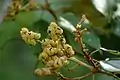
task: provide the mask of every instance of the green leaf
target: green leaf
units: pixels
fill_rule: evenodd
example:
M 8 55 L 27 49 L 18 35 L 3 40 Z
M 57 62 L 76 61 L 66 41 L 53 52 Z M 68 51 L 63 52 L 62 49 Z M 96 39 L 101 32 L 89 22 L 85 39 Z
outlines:
M 9 21 L 7 22 L 3 22 L 0 27 L 0 45 L 1 43 L 0 47 L 1 47 L 5 44 L 7 40 L 14 38 L 17 38 L 15 37 L 20 38 L 18 37 L 20 34 L 20 29 L 22 26 L 18 23 L 14 21 L 15 22 Z
M 34 68 L 34 63 L 35 65 L 36 58 L 33 54 L 32 52 L 34 52 L 29 48 L 28 47 L 24 42 L 19 39 L 15 39 L 17 40 L 12 40 L 7 42 L 7 43 L 1 51 L 0 49 L 0 61 L 1 59 L 0 64 L 1 65 L 0 68 L 1 66 L 0 71 L 1 69 L 0 74 L 3 74 L 1 75 L 0 75 L 0 79 L 5 80 L 9 80 L 7 79 L 14 80 L 33 80 L 34 78 L 34 77 L 32 73 Z
M 85 43 L 93 48 L 98 49 L 100 49 L 101 45 L 100 43 L 100 39 L 95 35 L 89 32 L 85 32 L 83 35 L 83 40 Z
M 78 18 L 82 17 L 80 16 L 84 14 L 88 17 L 88 19 L 92 24 L 93 25 L 96 27 L 102 27 L 106 25 L 107 24 L 107 20 L 106 19 L 100 12 L 95 9 L 95 7 L 93 7 L 93 5 L 91 1 L 85 0 L 71 0 L 69 1 L 70 5 L 70 6 L 67 7 L 62 9 L 62 11 L 65 13 L 70 12 L 74 13 Z
M 77 53 L 82 53 L 82 52 L 79 45 L 75 40 L 75 35 L 66 30 L 64 31 L 64 35 L 66 39 L 68 44 L 70 44 Z
M 79 45 L 75 40 L 75 35 L 67 30 L 64 30 L 64 35 L 67 41 L 67 43 L 71 45 L 75 51 L 81 53 L 80 46 Z M 77 22 L 78 24 L 78 19 L 76 17 L 73 13 L 67 13 L 60 16 L 62 16 L 63 17 L 71 23 L 72 25 L 76 26 Z
M 110 76 L 103 74 L 95 74 L 95 80 L 115 80 L 115 78 L 114 78 L 111 76 Z M 116 78 L 116 80 L 117 80 L 117 79 Z
M 51 8 L 52 8 L 55 12 L 57 9 L 58 12 L 55 13 L 58 13 L 59 12 L 58 10 L 60 10 L 62 8 L 70 6 L 70 1 L 72 0 L 48 0 L 48 4 L 49 3 Z M 37 2 L 41 4 L 41 5 L 45 5 L 46 3 L 46 1 L 44 0 L 38 0 Z
M 69 22 L 75 26 L 76 26 L 79 21 L 79 20 L 73 13 L 67 12 L 69 13 L 66 13 L 62 15 L 60 15 L 69 21 Z
M 52 22 L 50 21 L 54 20 L 54 17 L 47 11 L 43 11 L 41 17 L 42 19 L 48 22 Z
M 61 74 L 62 72 L 64 76 L 72 78 L 83 76 L 91 72 L 90 71 L 88 68 L 87 68 L 83 66 L 77 65 L 76 69 L 75 67 L 74 69 L 72 68 L 76 66 L 76 63 L 72 61 L 70 61 L 70 63 L 66 66 L 61 69 Z M 87 61 L 78 55 L 75 56 L 75 57 L 80 60 L 84 62 Z M 91 77 L 91 76 L 87 78 L 87 80 L 89 80 L 90 79 L 91 80 Z M 72 69 L 74 70 L 69 71 L 68 69 Z M 85 79 L 86 80 L 86 77 Z
M 22 24 L 25 25 L 32 25 L 32 24 L 40 19 L 41 19 L 42 15 L 41 17 L 42 13 L 42 11 L 30 11 L 26 12 L 21 12 L 17 15 L 16 16 L 16 21 L 17 21 Z

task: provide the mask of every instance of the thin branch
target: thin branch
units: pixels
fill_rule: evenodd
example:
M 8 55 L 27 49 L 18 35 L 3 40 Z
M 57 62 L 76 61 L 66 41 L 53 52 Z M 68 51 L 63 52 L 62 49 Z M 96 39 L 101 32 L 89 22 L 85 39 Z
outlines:
M 80 65 L 84 66 L 91 70 L 93 70 L 93 67 L 81 61 L 74 57 L 72 57 L 69 59 L 79 64 Z
M 56 22 L 58 19 L 57 15 L 55 13 L 51 8 L 49 2 L 46 0 L 45 0 L 46 4 L 47 5 L 43 5 L 45 6 L 39 4 L 39 5 L 43 10 L 47 10 L 54 18 Z
M 48 0 L 45 0 L 46 6 L 50 7 L 50 2 L 49 4 Z
M 81 49 L 84 54 L 85 57 L 89 63 L 90 63 L 95 67 L 94 63 L 93 63 L 92 59 L 88 53 L 89 52 L 85 51 L 84 52 L 85 44 L 84 45 L 82 39 L 82 35 L 81 30 L 80 32 L 77 28 L 76 31 L 77 29 L 76 34 L 76 40 L 80 46 Z
M 92 80 L 95 80 L 95 75 L 93 73 L 92 78 Z
M 83 30 L 78 30 L 81 28 L 78 28 L 80 27 L 76 28 L 76 33 L 75 31 L 76 35 L 75 33 L 76 39 L 76 40 L 80 46 L 81 49 L 84 54 L 85 57 L 87 61 L 91 64 L 92 64 L 92 66 L 96 68 L 96 66 L 93 61 L 93 60 L 89 54 L 85 49 L 85 44 L 84 44 L 82 39 L 83 31 L 87 30 L 86 29 L 82 31 Z M 80 19 L 79 25 L 83 25 L 81 24 L 86 20 L 86 16 L 84 15 L 83 14 L 81 21 Z
M 65 80 L 80 80 L 90 76 L 94 74 L 93 73 L 89 73 L 85 75 L 80 77 L 70 78 L 63 76 L 63 73 L 62 75 L 59 71 L 58 73 L 56 73 L 59 78 L 60 76 L 60 79 Z
M 93 51 L 89 54 L 90 56 L 99 51 L 101 49 L 96 49 L 98 50 Z
M 83 14 L 81 19 L 79 23 L 77 24 L 83 24 L 86 18 L 87 17 Z
M 60 77 L 61 80 L 74 80 L 76 79 L 66 77 L 62 74 L 60 72 L 56 72 L 56 74 L 59 78 Z

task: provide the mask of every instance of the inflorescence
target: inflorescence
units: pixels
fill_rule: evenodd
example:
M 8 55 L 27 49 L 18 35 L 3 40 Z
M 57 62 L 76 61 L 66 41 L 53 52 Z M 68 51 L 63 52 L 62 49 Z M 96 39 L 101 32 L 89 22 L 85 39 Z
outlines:
M 39 40 L 41 36 L 41 34 L 40 33 L 36 33 L 32 31 L 30 31 L 26 28 L 22 28 L 20 32 L 22 38 L 27 44 L 34 45 L 35 46 L 38 41 L 39 43 Z
M 49 38 L 47 38 L 43 40 L 40 41 L 40 37 L 41 37 L 40 33 L 36 33 L 32 31 L 30 31 L 26 28 L 22 28 L 22 30 L 20 32 L 23 40 L 27 43 L 32 45 L 36 45 L 37 42 L 40 42 L 42 46 L 42 50 L 43 50 L 40 54 L 38 58 L 39 61 L 43 61 L 42 62 L 45 66 L 44 68 L 40 68 L 35 70 L 34 73 L 39 76 L 46 75 L 50 75 L 54 74 L 60 70 L 60 68 L 68 64 L 69 63 L 68 59 L 73 56 L 74 56 L 75 52 L 74 54 L 74 51 L 70 45 L 66 43 L 66 41 L 63 35 L 63 31 L 55 22 L 51 22 L 51 23 L 48 27 L 47 34 L 48 32 Z

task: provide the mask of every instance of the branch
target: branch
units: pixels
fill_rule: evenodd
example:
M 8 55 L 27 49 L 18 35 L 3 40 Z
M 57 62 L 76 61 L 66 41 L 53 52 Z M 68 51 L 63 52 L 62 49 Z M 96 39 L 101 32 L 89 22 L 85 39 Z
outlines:
M 43 10 L 47 10 L 54 18 L 56 22 L 58 19 L 57 15 L 55 13 L 51 8 L 49 3 L 48 0 L 45 0 L 46 4 L 44 6 L 39 4 L 39 5 Z
M 80 77 L 73 78 L 73 79 L 78 80 L 80 80 L 92 75 L 93 75 L 93 73 L 89 73 L 85 75 Z
M 72 57 L 69 59 L 79 64 L 80 65 L 84 66 L 91 70 L 95 69 L 91 66 L 81 61 L 74 57 Z
M 86 47 L 84 43 L 83 44 L 82 36 L 84 31 L 86 31 L 86 29 L 80 30 L 81 26 L 87 19 L 85 15 L 83 15 L 82 18 L 76 28 L 75 34 L 76 32 L 75 37 L 76 35 L 76 40 L 80 46 L 81 49 L 84 54 L 85 57 L 87 61 L 91 64 L 92 64 L 93 67 L 97 68 L 97 66 L 95 65 L 93 60 L 92 57 L 91 57 L 86 49 Z
M 93 73 L 89 73 L 85 75 L 80 77 L 70 78 L 64 76 L 59 72 L 55 74 L 59 75 L 57 76 L 61 78 L 59 79 L 66 80 L 80 80 L 92 75 L 93 75 Z

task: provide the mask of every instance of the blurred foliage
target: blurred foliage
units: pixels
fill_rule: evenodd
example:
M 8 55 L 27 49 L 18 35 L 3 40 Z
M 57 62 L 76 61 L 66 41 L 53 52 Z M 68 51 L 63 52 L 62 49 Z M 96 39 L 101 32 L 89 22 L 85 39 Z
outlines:
M 42 34 L 42 38 L 45 38 L 47 35 L 46 31 L 48 26 L 50 22 L 54 20 L 54 17 L 46 10 L 45 10 L 22 12 L 15 16 L 15 20 L 13 21 L 7 20 L 9 21 L 3 21 L 3 17 L 6 13 L 6 4 L 10 4 L 12 3 L 8 0 L 0 0 L 0 50 L 0 80 L 38 80 L 42 79 L 43 80 L 54 80 L 58 79 L 54 76 L 40 77 L 40 78 L 33 75 L 34 67 L 37 59 L 36 55 L 37 55 L 41 52 L 40 47 L 41 47 L 39 44 L 34 47 L 29 46 L 25 44 L 23 40 L 21 40 L 20 34 L 20 30 L 22 27 L 26 27 L 34 31 L 39 32 Z M 83 26 L 83 27 L 87 27 L 90 32 L 84 34 L 83 39 L 86 45 L 87 44 L 92 50 L 96 49 L 99 49 L 101 46 L 110 49 L 120 50 L 119 45 L 120 47 L 120 24 L 119 15 L 118 14 L 115 18 L 111 18 L 111 22 L 108 22 L 107 18 L 101 13 L 96 9 L 90 0 L 48 0 L 52 9 L 54 10 L 57 16 L 62 16 L 71 22 L 75 27 L 77 23 L 78 23 L 80 19 L 82 14 L 85 14 L 88 18 L 91 24 Z M 69 72 L 66 70 L 76 64 L 72 63 L 62 69 L 61 72 L 66 76 L 70 77 L 74 77 L 86 74 L 86 73 L 90 71 L 86 69 L 87 68 L 82 67 L 75 69 L 75 72 Z M 73 48 L 80 54 L 76 54 L 78 58 L 84 60 L 81 56 L 81 52 L 79 48 L 79 46 L 74 40 L 74 35 L 66 30 L 64 30 L 64 35 L 66 38 L 68 43 L 73 46 Z M 103 59 L 109 57 L 118 57 L 111 54 L 108 54 L 103 52 L 103 54 L 96 53 L 93 57 L 100 59 Z M 95 76 L 95 80 L 113 80 L 113 77 L 108 76 L 100 74 L 97 74 L 93 76 Z M 45 0 L 35 0 L 39 3 L 43 5 L 45 4 Z M 86 80 L 91 80 L 91 77 L 87 78 L 84 79 Z M 42 67 L 41 62 L 38 66 Z M 23 0 L 27 2 L 29 0 Z

